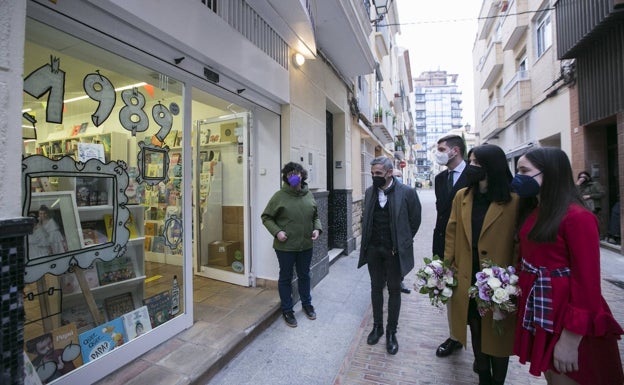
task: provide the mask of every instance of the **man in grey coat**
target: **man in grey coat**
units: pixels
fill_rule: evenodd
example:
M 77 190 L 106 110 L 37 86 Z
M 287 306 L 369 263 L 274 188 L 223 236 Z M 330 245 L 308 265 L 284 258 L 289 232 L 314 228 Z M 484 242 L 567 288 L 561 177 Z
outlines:
M 418 230 L 421 222 L 421 205 L 415 189 L 396 181 L 393 175 L 393 164 L 387 157 L 381 156 L 371 160 L 371 173 L 374 185 L 366 189 L 362 217 L 362 237 L 358 267 L 368 264 L 371 283 L 371 297 L 373 312 L 374 326 L 367 339 L 367 344 L 375 345 L 384 333 L 383 320 L 383 287 L 388 286 L 388 316 L 386 330 L 386 348 L 389 354 L 397 354 L 399 346 L 396 337 L 401 301 L 401 278 L 409 273 L 414 268 L 413 238 Z

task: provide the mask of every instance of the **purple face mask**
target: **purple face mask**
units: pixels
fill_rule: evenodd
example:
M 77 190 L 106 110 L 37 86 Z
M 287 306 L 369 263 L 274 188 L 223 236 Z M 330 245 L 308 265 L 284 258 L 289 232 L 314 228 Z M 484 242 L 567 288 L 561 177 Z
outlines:
M 288 182 L 290 186 L 294 187 L 300 184 L 301 182 L 301 177 L 298 175 L 292 175 L 288 177 Z

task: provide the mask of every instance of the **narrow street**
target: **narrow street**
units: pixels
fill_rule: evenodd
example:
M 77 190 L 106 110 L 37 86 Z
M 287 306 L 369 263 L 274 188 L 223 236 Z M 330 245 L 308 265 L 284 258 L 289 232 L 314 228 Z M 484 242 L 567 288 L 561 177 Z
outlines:
M 299 326 L 293 329 L 286 326 L 282 319 L 278 319 L 251 343 L 208 383 L 212 385 L 251 384 L 293 385 L 298 384 L 314 385 L 433 384 L 457 385 L 477 384 L 477 376 L 472 371 L 473 356 L 470 347 L 445 358 L 435 357 L 436 347 L 449 336 L 445 311 L 431 306 L 427 297 L 414 292 L 402 295 L 402 306 L 397 337 L 400 347 L 398 354 L 393 356 L 386 354 L 384 338 L 375 346 L 366 345 L 366 337 L 372 327 L 368 271 L 364 268 L 356 269 L 359 249 L 347 256 L 343 256 L 330 267 L 330 273 L 313 290 L 312 294 L 318 317 L 314 322 L 306 319 L 299 304 L 295 308 Z M 619 322 L 624 324 L 623 288 L 608 281 L 624 282 L 624 257 L 611 251 L 602 249 L 603 294 Z M 416 267 L 421 266 L 423 257 L 430 255 L 432 230 L 435 219 L 434 190 L 422 189 L 419 194 L 423 208 L 422 226 L 415 238 Z M 527 367 L 519 364 L 516 357 L 511 357 L 506 385 L 544 385 L 546 380 L 529 375 Z M 413 287 L 414 277 L 414 271 L 405 279 L 408 287 Z M 620 353 L 624 352 L 624 342 L 620 342 Z

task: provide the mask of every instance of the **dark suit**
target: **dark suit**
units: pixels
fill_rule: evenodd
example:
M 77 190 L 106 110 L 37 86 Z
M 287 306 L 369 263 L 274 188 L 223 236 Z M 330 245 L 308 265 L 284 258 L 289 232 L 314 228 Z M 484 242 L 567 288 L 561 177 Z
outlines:
M 437 255 L 441 258 L 444 258 L 445 234 L 447 225 L 451 211 L 453 199 L 457 191 L 467 186 L 467 182 L 465 174 L 462 172 L 450 192 L 447 189 L 448 169 L 439 173 L 435 178 L 434 184 L 436 199 L 436 207 L 437 217 L 435 227 L 433 232 L 432 255 Z

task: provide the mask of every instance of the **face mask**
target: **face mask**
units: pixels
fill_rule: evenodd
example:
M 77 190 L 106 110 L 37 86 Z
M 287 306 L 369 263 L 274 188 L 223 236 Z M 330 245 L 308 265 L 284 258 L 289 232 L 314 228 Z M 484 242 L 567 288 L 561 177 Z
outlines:
M 294 187 L 300 184 L 301 180 L 301 177 L 298 175 L 292 175 L 288 177 L 288 182 L 290 186 Z
M 403 183 L 403 178 L 398 176 L 396 177 L 395 177 L 398 182 Z
M 435 157 L 438 164 L 443 166 L 448 164 L 449 160 L 449 154 L 446 152 L 436 152 Z
M 473 165 L 467 165 L 464 171 L 466 175 L 467 180 L 469 184 L 473 184 L 478 182 L 486 178 L 486 173 L 484 169 L 482 167 Z
M 540 184 L 533 178 L 541 174 L 541 172 L 533 176 L 517 174 L 514 177 L 511 183 L 511 189 L 515 192 L 521 197 L 525 198 L 537 196 L 540 191 Z
M 381 176 L 372 176 L 373 186 L 377 188 L 381 188 L 385 185 L 386 181 L 385 177 Z

